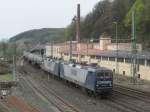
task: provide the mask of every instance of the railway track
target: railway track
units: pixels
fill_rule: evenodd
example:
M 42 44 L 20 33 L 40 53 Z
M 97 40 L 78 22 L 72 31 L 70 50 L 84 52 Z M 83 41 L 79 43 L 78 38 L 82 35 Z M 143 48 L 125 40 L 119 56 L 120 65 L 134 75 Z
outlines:
M 150 92 L 148 92 L 144 91 L 131 88 L 119 85 L 115 84 L 114 87 L 118 89 L 122 88 L 120 89 L 125 90 L 132 92 L 142 95 L 144 95 L 146 97 L 150 97 Z
M 115 88 L 125 90 L 136 93 L 140 95 L 144 95 L 146 97 L 150 97 L 150 92 L 143 91 L 131 88 L 119 85 L 115 84 L 114 87 Z
M 10 107 L 8 107 L 0 101 L 0 104 L 2 108 L 1 107 L 2 111 L 3 112 L 3 111 L 6 112 L 10 112 L 12 111 L 8 108 Z
M 49 93 L 51 94 L 54 96 L 59 100 L 60 103 L 57 104 L 63 106 L 62 108 L 64 108 L 67 109 L 67 112 L 81 112 L 77 109 L 74 106 L 63 100 L 60 96 L 56 95 L 56 93 L 53 92 L 52 90 L 49 89 L 49 88 L 47 88 L 47 86 L 43 85 L 42 87 L 44 88 L 45 90 L 47 90 L 49 94 Z M 68 109 L 67 108 L 68 108 Z
M 41 90 L 42 88 L 46 91 L 40 92 L 42 91 L 36 89 L 39 89 L 39 87 L 35 87 L 35 86 L 33 87 L 40 93 L 50 102 L 61 112 L 80 112 L 80 111 L 65 101 L 63 100 L 65 99 L 63 99 L 55 93 L 54 93 L 46 87 L 43 85 L 41 85 Z M 33 81 L 30 81 L 30 85 L 32 82 Z M 30 80 L 29 78 L 28 81 Z M 52 97 L 49 97 L 50 96 Z
M 148 108 L 141 107 L 137 105 L 134 101 L 138 100 L 139 102 L 143 102 L 149 104 L 150 104 L 150 100 L 149 100 L 150 98 L 148 93 L 144 93 L 144 92 L 128 88 L 124 87 L 116 86 L 115 84 L 114 90 L 114 94 L 106 101 L 104 101 L 105 104 L 117 109 L 118 110 L 122 112 L 149 112 L 150 110 L 150 108 L 146 109 Z M 41 86 L 44 90 L 47 90 L 45 91 L 43 96 L 54 105 L 57 107 L 60 112 L 64 112 L 63 109 L 67 107 L 69 111 L 74 112 L 79 112 L 79 110 L 75 108 L 75 110 L 71 108 L 73 107 L 74 108 L 73 106 L 69 104 L 65 101 L 61 97 L 56 95 L 55 91 L 49 88 L 48 87 L 48 83 L 44 82 L 40 82 Z M 45 94 L 51 94 L 54 98 L 54 100 L 52 100 L 56 102 L 52 102 L 51 101 L 52 97 L 51 99 Z M 27 74 L 33 75 L 25 70 L 24 73 Z M 33 84 L 32 80 L 30 79 L 28 79 L 31 85 Z M 65 105 L 64 107 L 58 106 L 60 105 Z M 36 86 L 35 88 L 37 88 Z M 133 98 L 133 102 L 132 100 Z M 120 98 L 117 98 L 118 97 Z
M 22 112 L 40 112 L 38 109 L 31 105 L 27 103 L 26 103 L 18 97 L 16 96 L 9 96 L 8 98 L 3 100 L 4 101 L 0 101 L 0 106 L 2 107 L 0 107 L 3 111 L 1 112 L 19 112 L 17 111 Z
M 150 93 L 141 91 L 139 90 L 134 89 L 122 86 L 118 85 L 115 85 L 113 92 L 122 94 L 123 95 L 137 99 L 142 101 L 146 103 L 149 103 L 150 105 Z
M 24 77 L 23 80 L 31 86 L 32 84 L 33 89 L 40 94 L 49 102 L 55 107 L 60 111 L 58 112 L 80 112 L 79 109 L 76 108 L 72 105 L 67 102 L 62 98 L 59 96 L 54 92 L 48 88 L 43 84 L 42 84 L 39 86 L 35 85 L 31 79 L 26 77 L 26 80 Z M 25 73 L 27 73 L 26 71 Z M 29 72 L 28 74 L 30 74 Z
M 136 103 L 131 101 L 132 100 L 128 98 L 127 100 L 127 98 L 125 99 L 126 98 L 118 99 L 115 97 L 121 97 L 118 95 L 115 96 L 109 99 L 109 101 L 114 103 L 117 104 L 117 105 L 122 107 L 125 108 L 125 112 L 149 112 L 149 110 L 145 110 L 147 109 L 141 107 L 141 106 L 136 105 Z
M 144 110 L 139 107 L 137 107 L 134 105 L 135 106 L 128 104 L 130 103 L 123 104 L 126 102 L 122 100 L 117 100 L 114 98 L 110 99 L 108 99 L 107 104 L 105 101 L 104 103 L 116 109 L 121 111 L 122 112 L 141 112 Z M 41 88 L 42 86 L 45 90 L 50 91 L 48 92 L 54 95 L 56 95 L 55 92 L 55 90 L 51 89 L 48 88 L 48 84 L 45 82 L 44 81 L 42 85 Z M 77 112 L 76 110 L 75 112 Z
M 123 107 L 117 106 L 119 105 L 113 102 L 109 102 L 111 101 L 106 100 L 106 102 L 104 102 L 105 104 L 111 106 L 109 107 L 115 108 L 115 109 L 120 111 L 121 112 L 133 112 L 128 110 L 130 109 L 121 108 Z M 42 81 L 43 85 L 42 87 L 51 93 L 55 95 L 57 95 L 55 93 L 55 89 L 54 91 L 51 87 L 51 89 L 47 87 L 50 85 L 46 82 L 43 82 Z M 97 98 L 96 100 L 97 97 L 94 97 L 94 98 L 97 102 Z M 100 102 L 101 100 L 101 98 L 99 97 L 98 98 Z M 59 96 L 60 100 L 61 100 L 61 99 Z M 71 87 L 73 86 L 68 86 Z M 58 96 L 56 96 L 56 97 L 57 97 Z M 71 106 L 72 108 L 72 105 Z
M 116 95 L 114 98 L 112 97 L 105 102 L 104 100 L 104 103 L 116 109 L 121 111 L 122 112 L 142 112 L 144 109 L 139 108 L 141 107 L 136 106 L 136 104 L 133 104 L 126 101 L 126 99 L 124 100 L 117 100 L 116 97 Z M 50 90 L 46 87 L 48 87 L 48 83 L 44 82 L 43 81 L 44 85 L 43 88 L 48 89 L 46 90 Z M 53 94 L 55 90 L 50 89 L 53 91 Z M 146 110 L 143 112 L 148 112 Z M 99 99 L 100 102 L 100 97 L 98 97 Z
M 27 104 L 23 101 L 17 97 L 15 96 L 11 96 L 10 98 L 10 102 L 19 110 L 22 112 L 41 112 L 39 110 L 29 104 Z
M 113 92 L 113 94 L 111 98 L 109 99 L 110 101 L 115 103 L 126 108 L 132 112 L 149 112 L 150 110 L 150 108 L 147 108 L 144 106 L 147 105 L 147 107 L 150 105 L 150 98 L 148 93 L 146 91 L 146 93 L 141 91 L 126 87 L 118 85 L 115 85 Z M 140 102 L 141 106 L 138 105 Z

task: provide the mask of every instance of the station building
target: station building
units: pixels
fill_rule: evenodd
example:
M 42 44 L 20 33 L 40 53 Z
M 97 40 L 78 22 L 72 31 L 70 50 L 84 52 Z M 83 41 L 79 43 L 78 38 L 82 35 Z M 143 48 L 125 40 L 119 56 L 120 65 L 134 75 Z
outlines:
M 53 54 L 53 57 L 58 58 L 62 58 L 67 61 L 69 61 L 71 55 L 73 60 L 74 60 L 77 62 L 91 64 L 95 63 L 100 66 L 109 68 L 115 72 L 117 70 L 118 73 L 122 75 L 131 76 L 132 76 L 132 61 L 133 57 L 136 57 L 137 61 L 136 60 L 137 65 L 136 66 L 137 72 L 136 76 L 141 79 L 148 80 L 150 80 L 150 72 L 149 74 L 150 68 L 150 53 L 142 51 L 142 46 L 141 44 L 137 44 L 137 52 L 135 56 L 132 52 L 132 50 L 131 43 L 118 43 L 118 46 L 116 43 L 112 43 L 112 41 L 110 37 L 108 35 L 104 34 L 100 37 L 99 42 L 95 42 L 89 43 L 88 42 L 78 43 L 75 41 L 73 41 L 71 45 L 69 41 L 67 42 L 58 44 L 54 44 L 52 47 L 51 44 L 47 44 L 45 48 L 45 53 L 46 57 L 51 57 Z M 118 51 L 117 49 L 118 47 Z

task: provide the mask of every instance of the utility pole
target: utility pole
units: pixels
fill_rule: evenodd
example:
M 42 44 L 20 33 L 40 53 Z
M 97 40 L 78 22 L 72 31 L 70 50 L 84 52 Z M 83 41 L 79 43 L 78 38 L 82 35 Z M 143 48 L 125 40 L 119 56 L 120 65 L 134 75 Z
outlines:
M 15 60 L 15 56 L 13 56 L 13 81 L 17 80 L 16 79 L 16 69 L 15 62 L 16 64 Z
M 70 39 L 70 56 L 69 60 L 72 61 L 72 36 Z
M 89 44 L 89 40 L 87 38 L 87 57 L 89 53 L 88 54 L 89 50 L 88 52 Z
M 51 45 L 51 58 L 53 58 L 53 46 L 54 42 L 52 40 Z
M 7 45 L 5 44 L 7 44 L 4 40 L 2 43 L 2 48 L 4 60 L 7 60 L 6 51 L 6 49 Z
M 16 42 L 14 45 L 14 49 L 13 62 L 13 79 L 15 82 L 16 78 L 16 59 L 17 49 Z
M 118 57 L 118 22 L 114 22 L 115 26 L 116 31 L 115 29 L 115 34 L 116 38 L 115 36 L 116 40 L 115 38 L 116 42 L 116 74 L 118 75 L 119 74 L 119 70 Z M 118 81 L 118 78 L 117 79 Z
M 71 35 L 70 40 L 70 54 L 69 61 L 72 61 L 72 43 L 73 37 Z M 76 24 L 77 18 L 75 15 L 72 20 L 72 24 L 73 23 L 75 22 Z M 77 39 L 77 36 L 76 37 Z
M 137 82 L 136 81 L 136 72 L 137 74 L 136 65 L 136 59 L 137 61 L 136 54 L 137 53 L 136 46 L 136 31 L 135 18 L 135 11 L 133 8 L 132 15 L 132 40 L 131 38 L 132 42 L 132 55 L 133 53 L 132 60 L 132 69 L 133 83 Z

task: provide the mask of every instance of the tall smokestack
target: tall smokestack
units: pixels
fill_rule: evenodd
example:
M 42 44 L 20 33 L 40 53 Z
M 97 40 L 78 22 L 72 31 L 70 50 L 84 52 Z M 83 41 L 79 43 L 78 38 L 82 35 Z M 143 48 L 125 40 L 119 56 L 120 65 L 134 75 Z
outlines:
M 80 42 L 80 4 L 77 4 L 77 15 L 76 28 L 76 39 L 79 44 Z

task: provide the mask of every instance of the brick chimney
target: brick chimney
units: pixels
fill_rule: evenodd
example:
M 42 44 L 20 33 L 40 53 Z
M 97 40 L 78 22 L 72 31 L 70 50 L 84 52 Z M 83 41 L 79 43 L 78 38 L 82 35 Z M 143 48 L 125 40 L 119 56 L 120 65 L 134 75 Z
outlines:
M 77 4 L 77 14 L 76 27 L 76 39 L 79 44 L 80 42 L 80 4 Z

